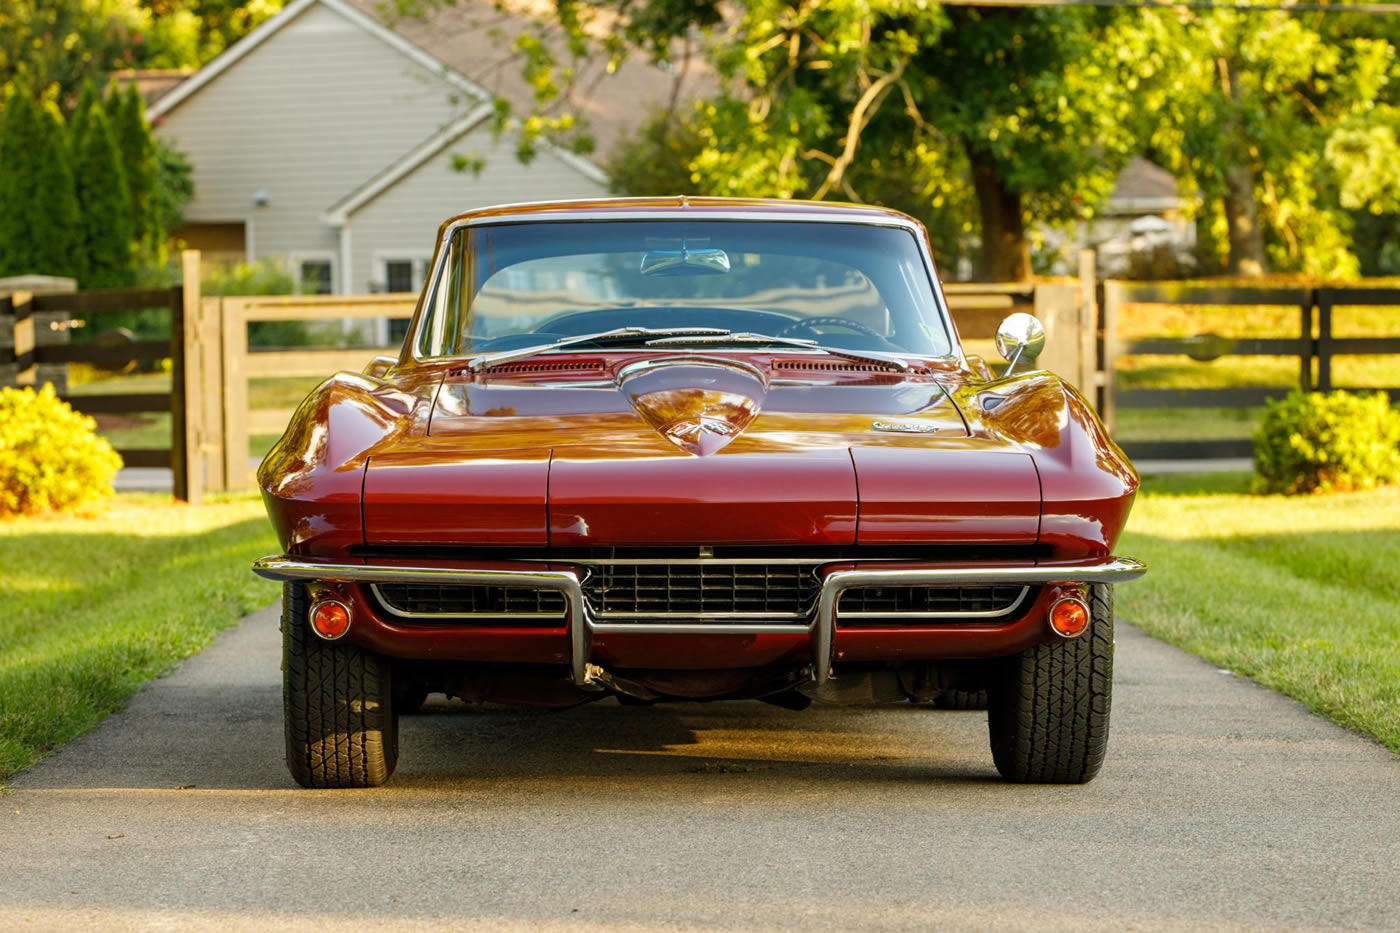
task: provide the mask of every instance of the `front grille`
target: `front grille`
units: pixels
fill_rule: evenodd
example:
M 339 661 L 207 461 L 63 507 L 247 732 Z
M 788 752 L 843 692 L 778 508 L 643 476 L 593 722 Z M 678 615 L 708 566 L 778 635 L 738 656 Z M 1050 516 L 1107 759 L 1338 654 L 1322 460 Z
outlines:
M 838 605 L 838 621 L 844 625 L 878 625 L 890 623 L 917 623 L 930 619 L 959 619 L 995 618 L 1008 615 L 1021 605 L 1030 588 L 1022 585 L 973 585 L 953 586 L 923 585 L 919 586 L 877 586 L 853 588 L 844 592 Z
M 763 619 L 782 619 L 805 623 L 817 597 L 820 585 L 814 573 L 815 564 L 677 562 L 657 564 L 610 563 L 595 565 L 583 588 L 591 610 L 599 618 L 638 618 L 672 615 L 696 618 L 709 615 Z
M 509 617 L 516 616 L 561 619 L 567 614 L 564 595 L 558 591 L 519 587 L 449 584 L 394 583 L 374 585 L 373 589 L 379 600 L 391 613 L 402 616 Z

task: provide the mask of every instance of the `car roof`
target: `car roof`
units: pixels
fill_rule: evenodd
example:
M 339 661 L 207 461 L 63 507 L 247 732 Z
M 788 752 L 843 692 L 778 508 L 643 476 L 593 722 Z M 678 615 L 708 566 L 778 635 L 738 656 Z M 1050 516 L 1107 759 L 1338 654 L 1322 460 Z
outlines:
M 870 205 L 777 199 L 696 197 L 682 196 L 568 200 L 498 205 L 468 211 L 445 220 L 442 229 L 470 223 L 578 219 L 585 215 L 592 219 L 625 219 L 629 217 L 659 219 L 671 216 L 713 219 L 822 220 L 834 222 L 889 224 L 893 221 L 902 226 L 921 226 L 912 217 L 899 211 Z

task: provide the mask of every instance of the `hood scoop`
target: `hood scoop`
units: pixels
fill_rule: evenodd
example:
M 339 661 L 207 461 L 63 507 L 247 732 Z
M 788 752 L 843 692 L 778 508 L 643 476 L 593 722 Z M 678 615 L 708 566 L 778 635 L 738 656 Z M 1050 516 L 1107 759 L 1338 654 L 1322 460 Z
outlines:
M 696 456 L 706 456 L 721 450 L 746 429 L 760 410 L 767 393 L 766 380 L 757 368 L 731 360 L 703 358 L 683 358 L 641 363 L 624 369 L 619 375 L 619 388 L 642 419 L 677 448 Z

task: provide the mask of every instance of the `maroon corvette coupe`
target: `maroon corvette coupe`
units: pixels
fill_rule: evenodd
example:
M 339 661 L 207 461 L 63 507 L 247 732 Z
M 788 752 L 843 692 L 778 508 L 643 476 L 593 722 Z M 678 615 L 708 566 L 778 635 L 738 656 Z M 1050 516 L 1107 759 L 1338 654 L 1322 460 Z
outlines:
M 1113 554 L 1139 480 L 1084 398 L 1056 376 L 1031 369 L 1045 333 L 1028 314 L 1008 317 L 997 339 L 1011 366 L 998 380 L 960 347 L 919 223 L 892 210 L 813 203 L 675 198 L 534 204 L 468 212 L 442 225 L 429 278 L 399 356 L 329 378 L 304 401 L 257 475 L 284 554 L 257 561 L 255 572 L 282 582 L 287 759 L 294 779 L 309 787 L 377 786 L 392 774 L 398 755 L 397 719 L 436 692 L 471 700 L 561 708 L 614 694 L 629 703 L 750 698 L 778 704 L 916 702 L 985 695 L 993 762 L 1010 781 L 1085 782 L 1099 770 L 1107 745 L 1113 642 L 1112 584 L 1141 576 L 1144 565 Z

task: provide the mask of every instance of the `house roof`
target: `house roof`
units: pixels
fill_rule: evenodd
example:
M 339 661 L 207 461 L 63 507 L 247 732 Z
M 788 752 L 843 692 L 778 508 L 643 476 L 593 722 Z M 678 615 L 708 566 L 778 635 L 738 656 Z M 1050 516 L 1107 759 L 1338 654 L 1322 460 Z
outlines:
M 523 75 L 514 42 L 531 27 L 543 29 L 560 60 L 568 62 L 566 43 L 557 29 L 550 29 L 545 20 L 554 4 L 531 4 L 526 0 L 459 0 L 451 4 L 437 4 L 420 18 L 384 19 L 382 0 L 346 0 L 365 13 L 496 96 L 507 100 L 517 114 L 528 114 L 535 104 L 534 90 Z M 563 105 L 589 122 L 599 160 L 604 162 L 648 113 L 677 101 L 687 101 L 713 92 L 718 84 L 697 53 L 691 63 L 668 70 L 651 63 L 643 53 L 635 52 L 609 74 L 602 59 L 585 63 L 575 80 L 573 92 Z
M 1174 176 L 1164 168 L 1144 158 L 1134 156 L 1119 174 L 1109 200 L 1109 207 L 1129 211 L 1139 208 L 1150 210 L 1170 209 L 1181 205 L 1177 182 Z
M 174 109 L 241 60 L 316 2 L 330 8 L 425 68 L 439 74 L 475 99 L 486 101 L 498 96 L 508 101 L 518 114 L 528 113 L 534 104 L 534 91 L 521 72 L 513 46 L 517 38 L 537 22 L 526 7 L 515 13 L 483 0 L 466 0 L 438 6 L 421 18 L 385 18 L 386 5 L 376 0 L 292 0 L 284 9 L 234 44 L 197 72 L 147 98 L 149 119 L 153 121 Z M 648 112 L 676 100 L 689 100 L 713 83 L 700 66 L 673 74 L 634 55 L 610 75 L 601 61 L 584 67 L 565 106 L 587 119 L 600 157 L 606 158 Z
M 195 73 L 192 69 L 121 69 L 110 73 L 110 81 L 122 87 L 135 86 L 148 107 L 172 91 Z
M 344 226 L 354 212 L 437 155 L 458 139 L 484 123 L 494 112 L 494 105 L 487 103 L 476 108 L 444 127 L 418 147 L 348 194 L 329 208 L 322 216 L 325 222 L 334 226 Z M 606 177 L 603 171 L 594 164 L 541 141 L 540 147 L 570 165 L 586 177 L 601 184 L 606 184 Z

